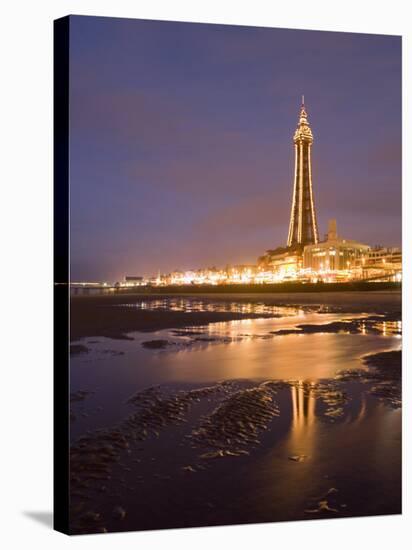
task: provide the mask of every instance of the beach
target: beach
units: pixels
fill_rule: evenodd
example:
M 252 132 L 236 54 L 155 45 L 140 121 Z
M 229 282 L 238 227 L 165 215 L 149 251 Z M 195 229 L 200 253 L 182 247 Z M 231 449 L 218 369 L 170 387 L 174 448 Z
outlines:
M 159 295 L 121 294 L 71 297 L 71 430 L 71 523 L 73 533 L 217 525 L 401 513 L 401 293 L 397 291 L 375 292 L 304 293 L 294 294 L 209 294 Z
M 357 292 L 323 292 L 260 294 L 255 293 L 217 294 L 186 293 L 181 295 L 116 293 L 100 295 L 89 295 L 71 296 L 70 303 L 71 312 L 70 339 L 74 340 L 88 336 L 108 336 L 114 338 L 120 338 L 132 331 L 150 331 L 169 328 L 175 328 L 189 325 L 198 326 L 207 323 L 248 318 L 256 318 L 260 315 L 252 312 L 242 312 L 240 307 L 237 311 L 230 311 L 230 304 L 265 304 L 269 306 L 301 305 L 303 307 L 314 307 L 355 313 L 368 312 L 376 313 L 389 311 L 401 312 L 401 291 Z M 156 310 L 139 308 L 139 316 L 132 307 L 113 307 L 125 305 L 131 306 L 145 302 L 179 299 L 179 295 L 182 298 L 201 299 L 204 303 L 219 304 L 223 306 L 220 311 L 202 310 L 188 312 L 186 308 L 176 309 L 165 308 Z

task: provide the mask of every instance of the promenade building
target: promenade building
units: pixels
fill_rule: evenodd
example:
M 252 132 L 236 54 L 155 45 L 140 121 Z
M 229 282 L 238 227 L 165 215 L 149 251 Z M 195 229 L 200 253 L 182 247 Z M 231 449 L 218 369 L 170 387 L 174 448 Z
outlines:
M 336 220 L 329 220 L 328 231 L 325 241 L 305 246 L 303 253 L 303 269 L 308 272 L 315 272 L 321 276 L 329 274 L 332 276 L 337 272 L 345 272 L 348 277 L 355 274 L 354 270 L 363 264 L 368 257 L 370 250 L 370 246 L 358 242 L 354 240 L 346 239 L 339 237 L 337 233 Z
M 396 247 L 372 247 L 365 258 L 363 258 L 358 267 L 361 269 L 361 275 L 362 279 L 380 281 L 384 280 L 401 281 L 402 277 L 402 252 L 400 248 Z
M 145 284 L 145 279 L 141 276 L 125 276 L 124 280 L 121 284 L 121 286 L 130 287 L 141 286 Z

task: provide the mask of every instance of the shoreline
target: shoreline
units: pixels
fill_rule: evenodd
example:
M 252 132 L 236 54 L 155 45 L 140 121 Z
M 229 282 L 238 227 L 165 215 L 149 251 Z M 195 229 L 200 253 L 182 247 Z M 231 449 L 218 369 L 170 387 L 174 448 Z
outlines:
M 153 294 L 149 295 L 135 294 L 117 294 L 74 296 L 70 297 L 70 341 L 74 342 L 86 337 L 107 337 L 115 339 L 128 339 L 127 334 L 133 332 L 153 332 L 158 330 L 202 326 L 212 323 L 246 319 L 269 318 L 278 316 L 276 314 L 247 312 L 213 311 L 198 311 L 194 312 L 153 309 L 137 309 L 132 305 L 145 301 L 156 300 L 197 299 L 207 303 L 244 303 L 283 307 L 316 308 L 323 311 L 342 313 L 372 313 L 379 314 L 388 313 L 401 315 L 401 300 L 402 296 L 400 291 L 390 291 L 366 292 L 359 291 L 342 293 L 317 293 L 235 294 L 230 293 L 213 295 L 208 293 L 204 294 Z
M 73 290 L 90 291 L 112 292 L 125 295 L 130 294 L 148 295 L 197 294 L 238 294 L 251 293 L 256 294 L 301 293 L 358 292 L 402 291 L 402 284 L 399 282 L 373 282 L 359 280 L 361 281 L 326 283 L 321 282 L 315 283 L 289 282 L 265 284 L 246 283 L 236 283 L 217 285 L 200 285 L 192 284 L 182 285 L 127 287 L 103 286 L 92 287 L 70 286 Z

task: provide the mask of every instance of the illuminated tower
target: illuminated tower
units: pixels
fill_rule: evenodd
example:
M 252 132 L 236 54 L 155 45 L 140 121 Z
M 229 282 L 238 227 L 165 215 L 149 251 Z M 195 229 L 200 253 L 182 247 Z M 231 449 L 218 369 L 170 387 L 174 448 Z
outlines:
M 311 148 L 313 141 L 313 135 L 307 119 L 307 114 L 304 103 L 304 96 L 302 96 L 302 103 L 300 113 L 299 123 L 294 135 L 295 155 L 295 163 L 293 195 L 290 222 L 287 243 L 288 247 L 299 245 L 318 243 L 319 239 L 315 208 L 314 207 L 312 183 L 311 156 Z

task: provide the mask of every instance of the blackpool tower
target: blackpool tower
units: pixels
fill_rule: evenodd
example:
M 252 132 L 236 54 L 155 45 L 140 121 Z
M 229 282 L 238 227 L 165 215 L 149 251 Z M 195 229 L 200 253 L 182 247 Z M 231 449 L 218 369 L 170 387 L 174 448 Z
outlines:
M 292 205 L 287 244 L 288 247 L 303 246 L 309 244 L 316 244 L 319 240 L 317 223 L 313 197 L 311 159 L 311 149 L 313 141 L 313 137 L 311 129 L 309 125 L 303 97 L 302 95 L 302 101 L 299 122 L 293 138 L 295 149 L 295 164 Z

